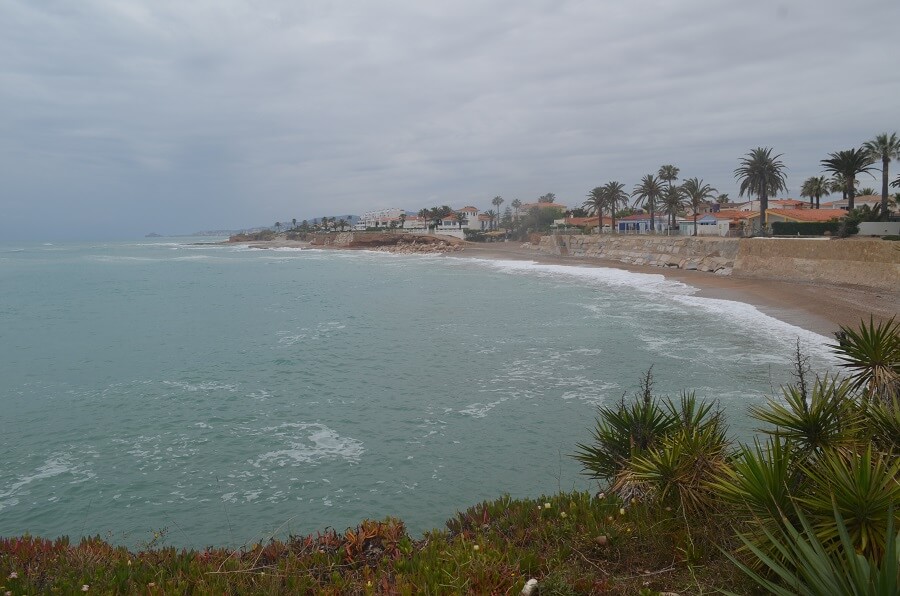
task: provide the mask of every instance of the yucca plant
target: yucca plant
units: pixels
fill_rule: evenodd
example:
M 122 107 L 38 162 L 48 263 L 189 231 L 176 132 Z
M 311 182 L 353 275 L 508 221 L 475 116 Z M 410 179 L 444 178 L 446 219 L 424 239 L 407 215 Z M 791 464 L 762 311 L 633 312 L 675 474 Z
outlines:
M 598 414 L 595 427 L 592 431 L 593 444 L 577 444 L 577 450 L 573 457 L 582 463 L 583 471 L 593 478 L 609 482 L 618 476 L 627 466 L 632 457 L 646 452 L 671 431 L 675 423 L 673 416 L 662 407 L 659 400 L 652 395 L 652 375 L 649 369 L 641 382 L 641 392 L 630 405 L 623 399 L 614 407 L 598 406 Z
M 730 444 L 724 419 L 720 411 L 714 409 L 714 404 L 697 400 L 695 393 L 683 393 L 678 403 L 666 400 L 666 409 L 674 422 L 672 431 L 644 453 L 633 457 L 627 470 L 622 476 L 621 485 L 635 484 L 644 486 L 660 502 L 668 502 L 680 507 L 685 514 L 693 516 L 707 512 L 718 502 L 710 487 L 711 482 L 722 475 L 726 469 Z
M 886 525 L 900 520 L 889 519 L 889 515 L 894 515 L 894 506 L 900 502 L 900 460 L 894 458 L 890 459 L 868 447 L 861 450 L 841 450 L 827 451 L 818 457 L 805 469 L 809 482 L 808 489 L 796 499 L 808 514 L 819 541 L 829 549 L 839 548 L 840 542 L 832 512 L 837 511 L 845 521 L 845 527 L 855 550 L 863 555 L 879 558 L 886 548 L 883 530 Z
M 866 412 L 868 422 L 867 427 L 870 432 L 871 443 L 887 454 L 891 454 L 895 457 L 900 457 L 900 395 L 896 395 L 888 399 L 869 404 Z
M 829 550 L 818 537 L 811 524 L 800 510 L 796 510 L 800 529 L 789 523 L 781 525 L 777 530 L 763 529 L 770 548 L 765 550 L 756 545 L 754 540 L 742 534 L 737 535 L 757 561 L 772 574 L 767 576 L 724 551 L 727 557 L 759 586 L 775 596 L 897 596 L 900 579 L 900 534 L 895 534 L 894 511 L 890 509 L 887 525 L 883 527 L 883 541 L 886 545 L 884 556 L 879 559 L 858 554 L 842 517 L 835 507 L 832 520 L 841 548 Z M 776 551 L 779 557 L 770 556 L 767 551 Z
M 741 445 L 730 466 L 723 469 L 723 476 L 712 481 L 709 485 L 720 499 L 736 508 L 740 517 L 749 516 L 756 520 L 781 520 L 783 513 L 792 507 L 791 494 L 796 488 L 798 481 L 794 463 L 794 449 L 790 443 L 781 437 L 771 436 L 762 444 L 757 437 L 752 446 Z
M 853 384 L 849 381 L 840 381 L 827 376 L 816 379 L 808 396 L 798 386 L 790 385 L 782 389 L 784 404 L 769 397 L 765 406 L 750 407 L 751 416 L 775 427 L 758 429 L 762 432 L 783 437 L 791 441 L 806 455 L 828 448 L 836 448 L 857 442 L 862 420 L 861 410 L 852 393 Z
M 900 323 L 894 317 L 877 325 L 871 317 L 867 325 L 863 320 L 858 330 L 853 328 L 844 326 L 835 334 L 838 341 L 832 346 L 841 362 L 841 366 L 851 371 L 849 378 L 853 389 L 864 389 L 867 396 L 886 399 L 900 394 Z

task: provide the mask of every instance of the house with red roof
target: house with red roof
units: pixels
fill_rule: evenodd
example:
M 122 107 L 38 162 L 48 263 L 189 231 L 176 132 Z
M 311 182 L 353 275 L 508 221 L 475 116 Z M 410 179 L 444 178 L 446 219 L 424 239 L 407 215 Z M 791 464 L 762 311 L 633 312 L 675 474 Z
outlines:
M 787 209 L 771 208 L 766 210 L 766 220 L 768 224 L 775 222 L 820 222 L 835 221 L 846 217 L 847 211 L 840 209 Z

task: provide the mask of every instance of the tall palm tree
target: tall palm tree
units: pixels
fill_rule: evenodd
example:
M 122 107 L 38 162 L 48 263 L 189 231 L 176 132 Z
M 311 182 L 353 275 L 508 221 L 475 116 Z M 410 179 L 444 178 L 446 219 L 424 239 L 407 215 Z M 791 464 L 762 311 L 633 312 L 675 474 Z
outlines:
M 659 178 L 663 181 L 667 183 L 668 189 L 667 195 L 674 199 L 675 195 L 674 190 L 674 181 L 677 180 L 680 172 L 679 168 L 670 164 L 660 166 L 658 173 Z M 675 212 L 670 211 L 670 229 L 675 228 Z
M 677 223 L 677 215 L 684 205 L 684 196 L 680 186 L 668 186 L 665 190 L 662 200 L 662 204 L 668 216 L 670 224 L 669 229 L 674 230 Z
M 697 215 L 702 203 L 713 198 L 717 191 L 708 184 L 705 184 L 703 180 L 695 177 L 685 180 L 681 187 L 685 197 L 690 201 L 693 213 L 694 236 L 698 236 L 697 219 Z
M 340 228 L 342 232 L 343 232 L 347 224 L 347 222 L 345 219 L 341 218 L 338 222 L 338 224 L 337 224 Z M 405 215 L 401 215 L 401 219 L 405 219 Z
M 512 206 L 514 210 L 515 215 L 515 219 L 518 220 L 519 216 L 519 211 L 522 205 L 522 203 L 519 199 L 515 198 L 511 203 Z
M 820 197 L 829 195 L 831 191 L 831 185 L 828 179 L 824 176 L 813 177 L 809 178 L 803 182 L 801 189 L 800 195 L 810 199 L 810 208 L 820 209 Z
M 296 218 L 292 218 L 292 229 L 296 228 L 297 222 Z
M 583 204 L 583 208 L 590 214 L 596 214 L 598 218 L 598 234 L 602 232 L 602 216 L 605 203 L 605 191 L 603 187 L 596 187 L 587 194 L 587 199 Z
M 500 209 L 500 205 L 505 201 L 502 197 L 498 195 L 493 198 L 491 202 L 496 208 L 495 210 L 497 215 L 499 221 Z M 498 227 L 500 226 L 495 226 Z
M 889 135 L 886 133 L 878 135 L 874 139 L 867 142 L 862 147 L 870 153 L 871 157 L 876 160 L 881 158 L 882 166 L 882 177 L 881 210 L 883 214 L 888 213 L 889 164 L 892 159 L 900 159 L 900 139 L 895 131 Z
M 763 233 L 766 229 L 766 211 L 768 207 L 768 196 L 782 190 L 786 190 L 786 175 L 784 171 L 787 167 L 780 160 L 782 154 L 772 156 L 772 148 L 757 147 L 740 160 L 740 166 L 734 170 L 734 177 L 740 181 L 739 196 L 746 194 L 750 196 L 756 195 L 760 203 L 760 228 Z
M 636 197 L 635 205 L 639 204 L 643 207 L 647 208 L 650 216 L 650 229 L 651 233 L 655 231 L 655 210 L 657 201 L 661 198 L 664 190 L 661 179 L 651 174 L 647 174 L 641 179 L 641 183 L 634 188 L 631 196 Z
M 872 168 L 872 156 L 867 150 L 859 148 L 852 149 L 830 153 L 828 159 L 821 160 L 824 170 L 842 176 L 844 181 L 848 203 L 848 211 L 854 209 L 856 175 L 870 172 Z
M 616 223 L 615 219 L 618 206 L 627 207 L 629 195 L 625 190 L 625 185 L 617 181 L 610 181 L 604 187 L 604 191 L 606 202 L 609 208 L 611 216 L 611 227 L 612 231 L 616 231 Z
M 467 212 L 461 210 L 455 213 L 458 223 L 459 229 L 462 229 L 462 227 L 464 223 L 467 218 Z
M 494 229 L 494 221 L 498 214 L 493 210 L 489 210 L 487 213 L 490 219 L 490 223 L 491 229 Z
M 281 223 L 280 221 L 276 221 L 274 226 L 276 230 L 276 233 L 280 233 Z

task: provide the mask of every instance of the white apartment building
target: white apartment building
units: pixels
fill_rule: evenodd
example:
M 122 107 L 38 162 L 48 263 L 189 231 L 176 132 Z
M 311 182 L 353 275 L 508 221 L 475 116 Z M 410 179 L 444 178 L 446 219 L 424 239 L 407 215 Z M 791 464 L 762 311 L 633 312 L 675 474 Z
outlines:
M 392 220 L 397 227 L 400 222 L 400 216 L 405 213 L 405 210 L 398 208 L 388 208 L 364 213 L 358 222 L 354 227 L 354 230 L 363 231 L 369 228 L 385 228 L 390 227 Z

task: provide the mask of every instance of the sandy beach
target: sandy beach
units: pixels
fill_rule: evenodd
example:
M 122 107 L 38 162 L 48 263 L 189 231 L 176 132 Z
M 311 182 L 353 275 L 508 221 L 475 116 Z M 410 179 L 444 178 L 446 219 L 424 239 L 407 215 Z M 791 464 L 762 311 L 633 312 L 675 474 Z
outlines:
M 699 296 L 736 301 L 751 304 L 770 316 L 831 338 L 840 326 L 857 326 L 862 319 L 868 321 L 871 314 L 877 320 L 884 320 L 900 314 L 900 294 L 856 286 L 831 285 L 743 278 L 735 276 L 721 276 L 706 272 L 626 264 L 616 261 L 593 258 L 561 257 L 543 254 L 518 242 L 467 243 L 462 251 L 451 253 L 453 257 L 467 258 L 527 260 L 542 263 L 586 267 L 606 267 L 647 274 L 656 274 L 697 288 Z M 245 244 L 259 248 L 278 248 L 282 247 L 305 248 L 311 247 L 307 242 L 275 240 L 266 242 L 250 242 Z

